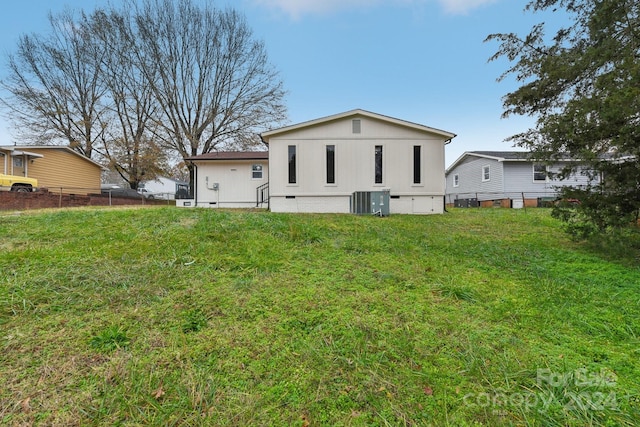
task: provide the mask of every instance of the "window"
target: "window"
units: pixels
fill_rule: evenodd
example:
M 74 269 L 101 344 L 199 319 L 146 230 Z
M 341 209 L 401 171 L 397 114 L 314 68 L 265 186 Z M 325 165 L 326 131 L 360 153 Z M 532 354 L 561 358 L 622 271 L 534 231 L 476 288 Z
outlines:
M 288 145 L 288 184 L 294 184 L 297 182 L 296 171 L 296 145 Z
M 421 146 L 413 146 L 413 184 L 421 184 Z
M 482 167 L 482 181 L 485 182 L 490 180 L 490 166 L 488 165 Z
M 538 163 L 534 163 L 533 166 L 533 178 L 534 182 L 546 182 L 547 178 L 547 170 L 546 165 Z
M 459 175 L 457 174 L 456 173 L 453 177 L 453 185 L 454 187 L 458 187 L 459 185 Z
M 375 184 L 383 184 L 383 146 L 377 145 L 375 148 Z
M 252 165 L 252 178 L 255 179 L 262 179 L 263 177 L 263 166 L 260 164 L 256 164 Z
M 23 158 L 21 157 L 14 157 L 13 160 L 14 167 L 21 168 L 23 167 Z
M 361 120 L 359 119 L 356 119 L 352 120 L 352 133 L 355 134 L 360 134 L 361 132 Z
M 326 145 L 326 184 L 335 184 L 335 145 Z

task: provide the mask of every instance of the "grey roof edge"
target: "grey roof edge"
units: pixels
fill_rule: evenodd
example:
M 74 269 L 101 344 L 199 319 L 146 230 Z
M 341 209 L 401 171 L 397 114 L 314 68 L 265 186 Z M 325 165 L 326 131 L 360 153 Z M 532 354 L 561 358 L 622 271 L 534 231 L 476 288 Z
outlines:
M 358 115 L 384 121 L 398 125 L 408 127 L 427 132 L 435 133 L 447 138 L 449 141 L 458 135 L 444 130 L 431 127 L 424 125 L 361 109 L 354 109 L 348 111 L 307 121 L 271 130 L 264 132 L 259 135 L 262 141 L 268 145 L 268 139 L 272 136 L 324 123 Z
M 476 151 L 466 151 L 445 170 L 445 175 L 447 175 L 467 157 L 472 156 L 490 159 L 500 162 L 518 162 L 535 161 L 531 151 L 517 151 L 513 150 L 509 151 L 487 151 L 480 150 Z M 560 157 L 552 160 L 555 162 L 579 162 L 580 160 L 576 158 L 572 158 L 568 157 Z
M 28 151 L 30 149 L 56 149 L 65 151 L 77 156 L 84 160 L 89 162 L 97 166 L 104 171 L 110 170 L 105 166 L 99 163 L 94 160 L 87 157 L 68 146 L 64 145 L 17 145 L 15 146 L 1 146 L 0 148 L 9 149 L 16 149 L 24 151 Z

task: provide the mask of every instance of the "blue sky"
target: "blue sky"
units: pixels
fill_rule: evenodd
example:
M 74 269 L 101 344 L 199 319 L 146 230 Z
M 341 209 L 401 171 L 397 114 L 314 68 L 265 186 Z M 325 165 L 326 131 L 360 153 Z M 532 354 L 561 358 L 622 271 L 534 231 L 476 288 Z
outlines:
M 539 16 L 523 10 L 527 1 L 509 0 L 219 0 L 216 4 L 222 7 L 229 5 L 243 12 L 256 37 L 264 40 L 271 62 L 280 72 L 288 94 L 286 100 L 291 124 L 359 108 L 449 131 L 458 135 L 446 148 L 446 165 L 450 164 L 466 150 L 508 150 L 513 148 L 504 139 L 534 125 L 533 119 L 516 117 L 502 120 L 502 96 L 518 87 L 513 78 L 497 83 L 496 78 L 509 66 L 505 60 L 487 62 L 498 46 L 494 43 L 482 43 L 488 34 L 514 32 L 524 35 L 538 21 L 562 19 L 557 16 Z M 48 29 L 47 13 L 62 11 L 65 7 L 82 8 L 87 11 L 110 3 L 118 5 L 119 0 L 24 0 L 4 3 L 0 19 L 0 79 L 6 76 L 6 54 L 14 50 L 19 36 L 26 33 L 46 33 Z M 6 119 L 0 118 L 0 145 L 12 144 L 15 140 Z

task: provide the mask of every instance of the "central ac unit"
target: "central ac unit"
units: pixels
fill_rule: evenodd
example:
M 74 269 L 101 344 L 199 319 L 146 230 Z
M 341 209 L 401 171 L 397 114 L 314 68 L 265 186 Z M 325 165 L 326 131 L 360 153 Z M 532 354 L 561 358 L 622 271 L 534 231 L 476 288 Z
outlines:
M 384 190 L 380 191 L 357 191 L 352 194 L 351 201 L 351 213 L 362 215 L 365 214 L 369 214 L 381 216 L 388 216 L 390 213 L 389 205 L 390 201 L 390 190 Z

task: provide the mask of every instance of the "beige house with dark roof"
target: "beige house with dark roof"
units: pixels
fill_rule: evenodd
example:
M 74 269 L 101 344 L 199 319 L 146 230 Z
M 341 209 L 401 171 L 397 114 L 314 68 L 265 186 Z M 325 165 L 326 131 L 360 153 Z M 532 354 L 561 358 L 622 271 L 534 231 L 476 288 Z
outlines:
M 435 214 L 443 212 L 445 191 L 445 147 L 456 135 L 446 131 L 358 109 L 265 132 L 260 135 L 269 152 L 225 152 L 206 154 L 187 159 L 196 167 L 195 192 L 193 200 L 179 201 L 177 205 L 207 207 L 268 207 L 275 212 L 342 213 L 373 213 L 383 215 L 395 213 L 414 214 Z

